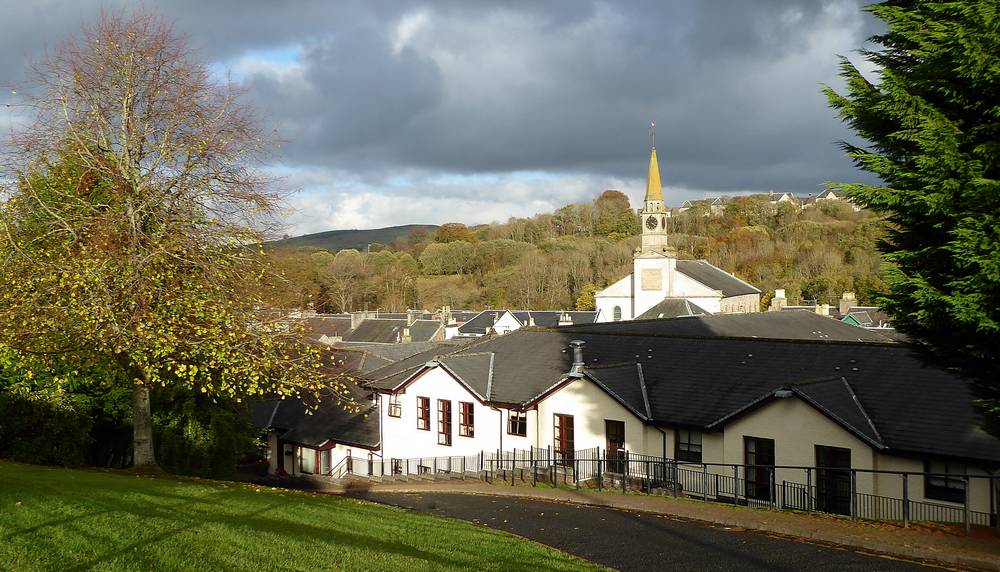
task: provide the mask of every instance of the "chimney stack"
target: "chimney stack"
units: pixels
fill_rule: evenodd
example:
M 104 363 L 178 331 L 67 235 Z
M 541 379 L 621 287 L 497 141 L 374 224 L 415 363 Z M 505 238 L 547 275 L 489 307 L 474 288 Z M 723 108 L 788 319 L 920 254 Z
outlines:
M 846 315 L 851 307 L 857 305 L 856 297 L 854 292 L 844 292 L 841 299 L 839 303 L 839 313 L 842 315 Z
M 573 357 L 573 363 L 570 372 L 571 374 L 582 375 L 582 372 L 585 365 L 583 348 L 584 350 L 585 342 L 581 340 L 572 340 L 569 345 L 572 349 Z

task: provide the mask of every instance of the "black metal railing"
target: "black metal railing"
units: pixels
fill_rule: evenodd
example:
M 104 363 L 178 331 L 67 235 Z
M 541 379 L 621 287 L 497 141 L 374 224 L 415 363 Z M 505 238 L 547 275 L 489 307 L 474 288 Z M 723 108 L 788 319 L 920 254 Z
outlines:
M 1000 476 L 962 475 L 964 503 L 934 502 L 916 497 L 910 493 L 914 480 L 944 475 L 931 473 L 820 467 L 707 463 L 689 462 L 622 451 L 605 451 L 596 447 L 566 452 L 532 446 L 528 449 L 482 451 L 474 455 L 393 459 L 349 457 L 341 460 L 326 475 L 333 477 L 366 477 L 380 479 L 387 477 L 476 477 L 495 484 L 526 484 L 619 490 L 626 494 L 631 492 L 688 497 L 707 502 L 718 502 L 761 508 L 840 514 L 851 518 L 908 523 L 919 521 L 962 524 L 968 532 L 972 526 L 998 526 Z M 988 496 L 988 504 L 979 498 L 975 507 L 971 498 L 977 489 L 979 497 Z M 890 490 L 897 487 L 901 494 L 874 494 L 879 490 Z

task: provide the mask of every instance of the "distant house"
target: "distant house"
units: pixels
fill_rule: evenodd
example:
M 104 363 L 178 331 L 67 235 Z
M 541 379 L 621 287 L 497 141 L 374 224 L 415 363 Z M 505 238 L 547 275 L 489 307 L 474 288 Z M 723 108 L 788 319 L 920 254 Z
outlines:
M 802 203 L 803 208 L 816 205 L 824 201 L 844 201 L 851 205 L 856 212 L 861 210 L 860 206 L 855 204 L 844 193 L 830 189 L 826 189 L 818 195 L 814 197 L 810 194 L 808 200 L 803 200 Z
M 553 327 L 563 325 L 573 325 L 593 323 L 598 320 L 598 311 L 551 311 L 485 310 L 466 322 L 458 328 L 457 337 L 479 337 L 491 334 L 502 335 L 526 327 Z
M 785 203 L 797 205 L 799 203 L 799 199 L 793 194 L 789 192 L 776 193 L 773 191 L 769 191 L 768 196 L 768 200 L 772 205 L 785 204 Z
M 696 207 L 705 207 L 705 216 L 721 216 L 724 211 L 726 200 L 724 196 L 715 197 L 696 200 L 685 200 L 677 210 L 681 213 Z
M 890 318 L 879 307 L 871 306 L 851 306 L 843 316 L 840 321 L 859 327 L 874 329 L 892 329 Z

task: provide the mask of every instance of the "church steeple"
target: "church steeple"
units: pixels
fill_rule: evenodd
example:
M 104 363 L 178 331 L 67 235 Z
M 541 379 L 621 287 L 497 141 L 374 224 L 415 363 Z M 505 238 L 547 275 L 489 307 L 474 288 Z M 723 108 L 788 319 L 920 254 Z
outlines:
M 645 199 L 646 202 L 653 201 L 663 201 L 663 194 L 655 146 L 653 147 L 650 155 L 647 180 L 647 187 Z
M 655 144 L 651 148 L 648 168 L 646 193 L 643 206 L 640 212 L 640 221 L 642 232 L 639 256 L 674 256 L 673 251 L 668 245 L 668 237 L 666 227 L 666 219 L 671 215 L 665 205 Z M 655 123 L 651 125 L 650 135 L 652 140 Z

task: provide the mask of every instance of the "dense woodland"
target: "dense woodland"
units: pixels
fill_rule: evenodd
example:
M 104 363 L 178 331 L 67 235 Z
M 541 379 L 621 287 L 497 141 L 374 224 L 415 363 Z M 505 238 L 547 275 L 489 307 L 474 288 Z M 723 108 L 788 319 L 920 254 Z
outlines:
M 313 248 L 276 249 L 273 258 L 283 277 L 270 294 L 276 305 L 328 312 L 371 310 L 399 311 L 408 308 L 436 308 L 446 304 L 455 308 L 592 309 L 594 292 L 629 273 L 640 230 L 637 217 L 624 193 L 607 190 L 591 203 L 571 204 L 549 213 L 471 228 L 459 223 L 445 224 L 433 234 L 419 229 L 406 238 L 387 245 L 373 245 L 371 254 L 348 249 L 335 252 Z M 862 302 L 871 302 L 884 288 L 882 263 L 875 247 L 884 230 L 884 222 L 866 211 L 857 212 L 845 201 L 825 201 L 804 210 L 793 204 L 772 205 L 766 196 L 756 195 L 729 200 L 721 216 L 709 216 L 704 207 L 695 207 L 671 218 L 673 243 L 680 258 L 702 258 L 754 284 L 764 292 L 764 307 L 776 288 L 784 288 L 791 302 L 835 303 L 844 291 L 854 291 Z

